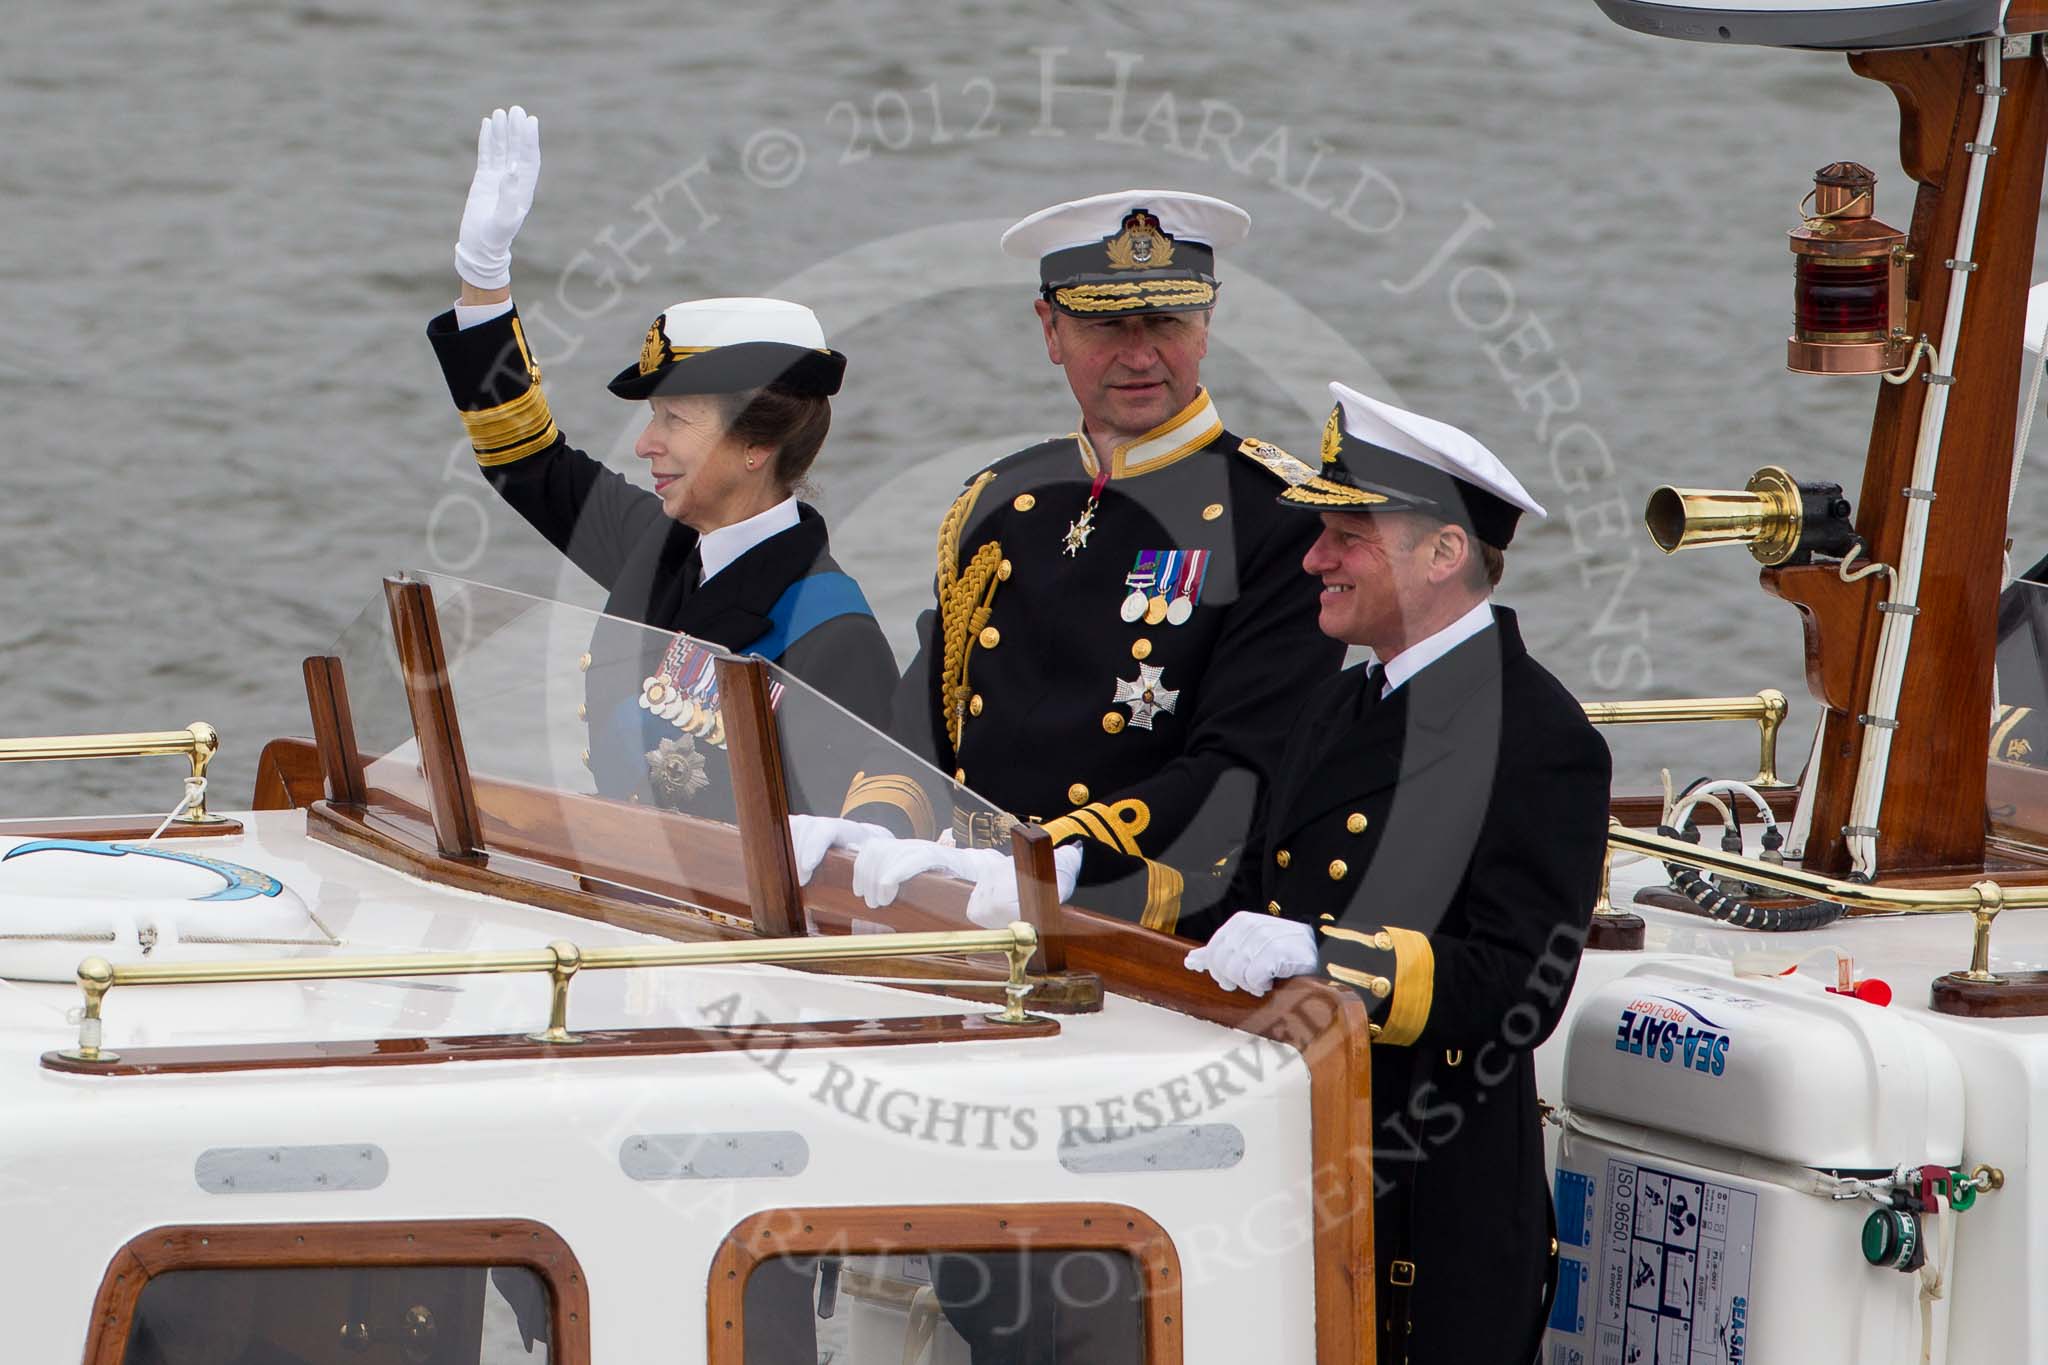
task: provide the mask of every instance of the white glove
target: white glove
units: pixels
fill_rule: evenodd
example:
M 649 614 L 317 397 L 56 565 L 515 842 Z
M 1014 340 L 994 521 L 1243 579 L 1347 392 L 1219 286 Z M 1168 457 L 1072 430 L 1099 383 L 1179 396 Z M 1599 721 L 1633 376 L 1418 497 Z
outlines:
M 834 818 L 792 814 L 789 818 L 792 845 L 800 884 L 807 885 L 828 850 L 833 847 L 857 850 L 873 840 L 893 838 L 888 829 L 879 825 Z
M 974 884 L 966 912 L 971 921 L 984 927 L 999 927 L 1017 919 L 1019 906 L 1014 863 L 1009 855 L 994 849 L 961 849 L 926 840 L 875 840 L 863 844 L 857 856 L 852 885 L 870 907 L 877 908 L 894 902 L 902 883 L 921 873 L 939 871 Z M 1055 850 L 1055 866 L 1061 900 L 1070 898 L 1082 860 L 1078 843 Z
M 510 285 L 511 245 L 532 206 L 540 168 L 539 120 L 516 105 L 508 111 L 500 108 L 482 121 L 478 142 L 477 165 L 464 210 L 454 259 L 459 278 L 480 289 L 496 289 Z
M 1315 934 L 1309 925 L 1262 912 L 1245 911 L 1234 914 L 1203 946 L 1188 953 L 1184 964 L 1189 970 L 1207 971 L 1225 991 L 1243 989 L 1258 997 L 1268 993 L 1275 979 L 1313 973 L 1319 966 Z

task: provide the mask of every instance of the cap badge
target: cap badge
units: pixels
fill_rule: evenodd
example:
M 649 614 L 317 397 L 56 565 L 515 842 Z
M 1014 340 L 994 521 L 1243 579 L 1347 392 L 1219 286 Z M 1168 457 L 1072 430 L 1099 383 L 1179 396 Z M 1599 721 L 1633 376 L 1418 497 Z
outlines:
M 1174 252 L 1174 242 L 1163 230 L 1155 217 L 1145 210 L 1138 209 L 1125 216 L 1120 232 L 1105 240 L 1105 250 L 1109 266 L 1118 270 L 1164 269 L 1171 265 Z
M 650 374 L 661 367 L 669 358 L 669 346 L 663 327 L 663 318 L 658 316 L 648 330 L 638 362 L 638 373 L 643 376 Z
M 1321 456 L 1323 464 L 1327 466 L 1338 462 L 1341 443 L 1341 434 L 1340 418 L 1342 409 L 1340 405 L 1333 409 L 1323 431 L 1321 445 Z

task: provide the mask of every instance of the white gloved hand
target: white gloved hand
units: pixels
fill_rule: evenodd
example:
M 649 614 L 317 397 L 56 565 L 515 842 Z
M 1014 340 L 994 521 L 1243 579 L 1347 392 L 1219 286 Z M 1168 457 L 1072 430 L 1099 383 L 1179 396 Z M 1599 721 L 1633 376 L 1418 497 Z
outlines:
M 1234 914 L 1203 946 L 1190 952 L 1183 963 L 1190 970 L 1207 971 L 1224 990 L 1243 989 L 1258 997 L 1268 993 L 1275 979 L 1312 973 L 1320 966 L 1314 931 L 1306 924 L 1261 912 L 1245 911 Z
M 877 839 L 889 839 L 893 837 L 888 829 L 880 825 L 835 818 L 793 814 L 789 818 L 792 845 L 800 884 L 807 885 L 828 850 L 833 847 L 856 850 Z
M 509 110 L 498 109 L 482 121 L 478 142 L 477 165 L 464 209 L 455 255 L 456 271 L 462 280 L 482 290 L 509 286 L 512 243 L 532 206 L 540 168 L 539 120 L 516 105 Z
M 894 901 L 903 882 L 921 873 L 939 871 L 974 884 L 966 910 L 969 920 L 983 927 L 1002 927 L 1019 917 L 1019 904 L 1014 861 L 1010 855 L 994 849 L 963 849 L 923 840 L 875 840 L 865 843 L 857 856 L 853 877 L 854 889 L 870 907 L 878 908 Z M 1068 900 L 1076 884 L 1082 856 L 1079 843 L 1056 848 L 1054 860 L 1060 900 Z
M 970 921 L 984 928 L 1002 928 L 1021 917 L 1020 899 L 1013 858 L 1004 855 L 1002 870 L 992 869 L 987 877 L 978 877 L 966 908 L 966 914 Z M 1063 903 L 1070 901 L 1076 885 L 1083 855 L 1083 845 L 1077 840 L 1057 846 L 1053 853 L 1058 899 Z

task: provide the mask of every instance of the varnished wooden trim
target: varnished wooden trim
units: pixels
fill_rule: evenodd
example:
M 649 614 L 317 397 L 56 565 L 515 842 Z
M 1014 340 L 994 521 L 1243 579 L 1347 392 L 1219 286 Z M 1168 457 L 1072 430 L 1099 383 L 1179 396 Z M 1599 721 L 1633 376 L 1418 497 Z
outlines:
M 50 819 L 35 817 L 0 821 L 0 839 L 60 838 L 109 841 L 146 839 L 164 822 L 161 814 Z M 188 824 L 174 821 L 162 832 L 165 838 L 212 838 L 242 834 L 245 826 L 230 817 L 202 824 Z
M 756 932 L 767 937 L 801 936 L 804 931 L 802 897 L 788 823 L 789 805 L 775 721 L 769 698 L 767 665 L 758 658 L 720 656 L 715 662 L 723 714 L 747 895 Z
M 404 813 L 378 808 L 365 811 L 317 801 L 307 812 L 309 837 L 425 880 L 678 941 L 730 940 L 755 936 L 732 915 L 721 918 L 683 904 L 661 904 L 639 887 L 607 884 L 577 866 L 563 868 L 546 861 L 515 860 L 489 853 L 473 860 L 444 859 L 432 851 L 433 837 L 423 812 Z M 906 958 L 885 963 L 803 963 L 790 966 L 829 975 L 887 975 L 893 978 L 934 978 L 902 987 L 955 998 L 1000 1003 L 1004 969 L 955 958 Z M 815 876 L 809 896 L 821 920 L 847 926 L 854 917 L 888 922 L 893 929 L 960 929 L 964 921 L 958 908 L 949 914 L 914 904 L 931 889 L 913 881 L 903 889 L 912 909 L 868 910 L 850 890 L 851 855 L 836 849 L 826 859 L 839 891 L 820 890 Z M 1096 975 L 1069 971 L 1037 984 L 1028 1003 L 1031 1010 L 1057 1013 L 1093 1012 L 1101 1008 L 1102 984 Z M 663 815 L 636 807 L 621 807 L 631 816 Z M 731 827 L 711 825 L 719 838 L 733 839 Z M 977 985 L 950 984 L 966 978 Z M 570 796 L 565 801 L 596 801 Z
M 1998 982 L 1971 981 L 1952 974 L 1938 977 L 1931 984 L 1930 1007 L 1933 1011 L 1959 1017 L 1976 1018 L 2028 1018 L 2048 1015 L 2048 971 L 2032 970 L 2015 972 L 1998 972 Z
M 1184 968 L 1189 942 L 1120 920 L 1069 906 L 1065 911 L 1071 969 L 1097 973 L 1114 992 L 1278 1041 L 1300 1052 L 1309 1070 L 1311 1098 L 1311 1177 L 1317 1214 L 1314 1241 L 1317 1360 L 1370 1363 L 1376 1350 L 1373 1210 L 1371 1073 L 1368 1018 L 1361 998 L 1348 988 L 1305 977 L 1282 981 L 1263 999 L 1221 990 L 1208 975 Z
M 1021 1024 L 1003 1024 L 986 1015 L 944 1015 L 695 1028 L 664 1028 L 577 1031 L 572 1029 L 582 1041 L 574 1044 L 542 1044 L 520 1034 L 123 1048 L 118 1062 L 106 1065 L 84 1064 L 53 1050 L 42 1055 L 42 1066 L 53 1071 L 99 1076 L 179 1074 L 343 1066 L 425 1065 L 461 1061 L 491 1061 L 744 1052 L 770 1057 L 792 1050 L 970 1042 L 1056 1036 L 1060 1030 L 1055 1021 L 1038 1017 Z
M 1161 1226 L 1142 1211 L 1121 1204 L 912 1205 L 792 1208 L 766 1211 L 744 1220 L 728 1233 L 713 1260 L 708 1285 L 708 1365 L 744 1365 L 744 1295 L 747 1279 L 759 1264 L 776 1256 L 921 1254 L 929 1251 L 998 1252 L 1085 1250 L 1126 1253 L 1134 1259 L 1145 1285 L 1144 1365 L 1179 1365 L 1183 1349 L 1182 1272 L 1176 1248 Z
M 94 1301 L 83 1365 L 119 1365 L 125 1351 L 137 1301 L 149 1279 L 172 1270 L 315 1267 L 516 1266 L 532 1270 L 547 1285 L 551 1300 L 550 1360 L 565 1365 L 591 1365 L 588 1287 L 577 1258 L 560 1236 L 545 1224 L 523 1219 L 272 1224 L 165 1225 L 140 1234 L 116 1252 L 107 1266 Z
M 310 656 L 304 660 L 302 668 L 317 752 L 327 800 L 360 804 L 368 799 L 362 759 L 356 737 L 342 660 L 335 656 Z
M 1012 829 L 1013 857 L 1018 883 L 1020 917 L 1038 933 L 1038 945 L 1028 969 L 1035 974 L 1048 974 L 1066 971 L 1067 952 L 1063 914 L 1058 893 L 1053 841 L 1042 827 L 1023 822 Z
M 268 743 L 258 759 L 256 780 L 251 808 L 258 811 L 301 809 L 326 796 L 318 751 L 314 741 L 298 738 L 277 738 Z
M 395 577 L 386 579 L 384 585 L 396 649 L 427 788 L 428 804 L 439 851 L 449 857 L 471 857 L 483 848 L 483 836 L 469 774 L 432 591 L 421 582 Z

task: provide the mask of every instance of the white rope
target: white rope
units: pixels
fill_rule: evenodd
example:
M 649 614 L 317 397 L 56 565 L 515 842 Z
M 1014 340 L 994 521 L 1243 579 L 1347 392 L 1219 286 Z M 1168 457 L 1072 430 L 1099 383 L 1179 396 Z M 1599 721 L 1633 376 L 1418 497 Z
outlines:
M 1936 358 L 1946 371 L 1930 371 L 1930 390 L 1923 411 L 1911 477 L 1912 490 L 1932 490 L 1938 470 L 1946 413 L 1971 270 L 1951 267 L 1948 302 Z M 1984 43 L 1984 96 L 1979 126 L 1970 162 L 1953 258 L 1958 264 L 1971 260 L 1988 158 L 1996 130 L 2002 65 L 2000 37 Z M 1866 715 L 1879 722 L 1895 722 L 1910 648 L 1914 611 L 1886 612 L 1881 625 L 1876 664 Z M 1869 725 L 1862 751 L 1848 824 L 1859 831 L 1879 826 L 1894 724 Z M 1925 551 L 1931 499 L 1924 496 L 1909 497 L 1902 554 L 1894 584 L 1897 601 L 1908 608 L 1916 606 Z M 1855 873 L 1868 877 L 1877 872 L 1877 840 L 1868 833 L 1855 833 L 1847 841 Z
M 151 843 L 159 839 L 170 825 L 187 810 L 203 802 L 208 780 L 200 776 L 188 776 L 185 780 L 185 795 L 144 842 Z

